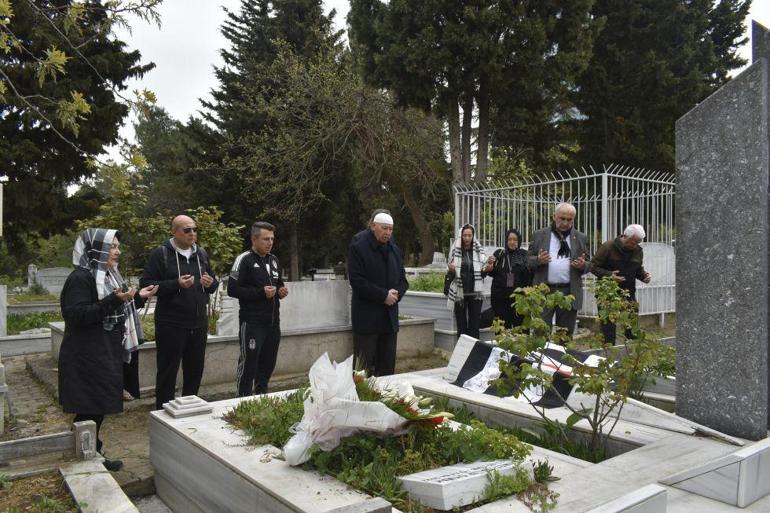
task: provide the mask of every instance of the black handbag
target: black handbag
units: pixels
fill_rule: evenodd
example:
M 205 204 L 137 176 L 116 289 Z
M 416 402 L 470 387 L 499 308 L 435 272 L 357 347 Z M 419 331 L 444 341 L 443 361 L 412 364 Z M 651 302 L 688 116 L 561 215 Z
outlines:
M 444 282 L 444 288 L 443 292 L 445 296 L 448 296 L 452 281 L 454 280 L 455 274 L 448 271 L 445 275 Z

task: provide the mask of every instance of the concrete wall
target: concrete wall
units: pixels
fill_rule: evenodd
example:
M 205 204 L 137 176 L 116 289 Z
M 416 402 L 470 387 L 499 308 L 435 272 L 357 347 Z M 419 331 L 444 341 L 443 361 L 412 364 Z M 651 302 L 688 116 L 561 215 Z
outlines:
M 19 315 L 40 312 L 45 312 L 60 311 L 61 307 L 59 302 L 31 302 L 27 303 L 8 304 L 7 308 L 6 315 L 12 314 Z
M 38 353 L 42 353 L 50 350 L 51 346 L 51 335 L 47 333 L 37 333 L 33 334 L 5 336 L 0 339 L 0 355 L 4 357 L 9 356 Z
M 332 360 L 340 361 L 352 354 L 353 344 L 351 326 L 319 328 L 309 330 L 283 330 L 274 376 L 306 374 L 311 366 L 324 352 L 328 352 Z M 208 385 L 235 382 L 235 373 L 240 350 L 237 336 L 218 336 L 209 336 L 202 385 Z M 434 346 L 434 323 L 432 319 L 411 319 L 401 321 L 398 342 L 397 358 L 413 357 L 430 353 Z M 140 387 L 154 386 L 156 370 L 156 346 L 153 341 L 141 345 L 139 351 Z M 57 361 L 63 335 L 64 323 L 51 323 L 51 355 Z
M 286 284 L 290 295 L 281 301 L 280 314 L 282 331 L 312 329 L 322 327 L 333 327 L 346 326 L 350 324 L 350 289 L 348 281 L 344 280 L 290 282 Z M 217 324 L 217 334 L 226 336 L 238 334 L 238 314 L 239 304 L 236 298 L 223 297 L 222 315 Z

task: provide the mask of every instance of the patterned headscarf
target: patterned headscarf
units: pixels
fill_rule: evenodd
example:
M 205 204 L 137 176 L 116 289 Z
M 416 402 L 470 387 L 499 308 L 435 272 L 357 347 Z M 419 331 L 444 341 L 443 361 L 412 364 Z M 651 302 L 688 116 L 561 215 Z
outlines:
M 102 300 L 115 291 L 124 287 L 125 282 L 116 266 L 111 268 L 107 266 L 112 245 L 117 237 L 117 230 L 97 228 L 88 228 L 80 233 L 73 249 L 72 265 L 89 270 L 93 275 L 95 279 L 98 298 Z M 134 301 L 123 304 L 115 313 L 109 313 L 103 322 L 105 327 L 114 325 L 117 320 L 125 315 L 125 329 L 123 343 L 124 352 L 123 361 L 127 363 L 131 362 L 131 354 L 144 339 L 143 332 Z
M 97 292 L 100 300 L 112 293 L 114 289 L 107 286 L 107 266 L 111 246 L 117 234 L 117 230 L 97 228 L 89 228 L 81 232 L 74 246 L 72 262 L 74 266 L 84 268 L 92 272 L 97 284 Z

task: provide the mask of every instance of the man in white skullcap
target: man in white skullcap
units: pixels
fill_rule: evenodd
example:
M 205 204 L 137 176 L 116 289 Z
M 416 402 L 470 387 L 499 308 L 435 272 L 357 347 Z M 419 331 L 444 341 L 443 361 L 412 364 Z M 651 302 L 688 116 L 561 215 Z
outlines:
M 354 341 L 354 354 L 357 367 L 363 367 L 371 374 L 379 376 L 394 374 L 395 370 L 397 335 L 399 326 L 398 315 L 398 304 L 408 288 L 400 249 L 391 240 L 394 222 L 392 216 L 383 211 L 374 216 L 369 230 L 363 236 L 359 236 L 351 241 L 348 252 L 348 272 L 352 291 L 351 312 Z

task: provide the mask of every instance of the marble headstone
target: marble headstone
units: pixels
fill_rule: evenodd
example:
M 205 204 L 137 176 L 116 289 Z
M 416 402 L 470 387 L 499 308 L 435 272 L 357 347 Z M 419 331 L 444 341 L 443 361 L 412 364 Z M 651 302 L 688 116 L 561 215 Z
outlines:
M 677 227 L 677 272 L 676 281 L 677 321 L 677 414 L 730 435 L 757 440 L 767 436 L 768 410 L 768 186 L 770 163 L 770 143 L 768 137 L 768 68 L 766 59 L 758 59 L 752 65 L 678 120 L 676 124 L 676 154 L 678 177 L 676 205 Z
M 490 473 L 497 472 L 502 475 L 510 475 L 516 472 L 517 468 L 511 460 L 497 460 L 492 461 L 453 465 L 411 474 L 399 478 L 403 488 L 408 494 L 411 499 L 419 501 L 423 505 L 442 511 L 446 511 L 473 503 L 481 499 L 488 484 Z

